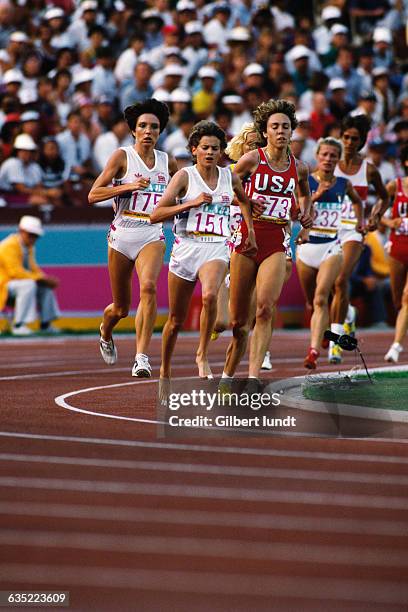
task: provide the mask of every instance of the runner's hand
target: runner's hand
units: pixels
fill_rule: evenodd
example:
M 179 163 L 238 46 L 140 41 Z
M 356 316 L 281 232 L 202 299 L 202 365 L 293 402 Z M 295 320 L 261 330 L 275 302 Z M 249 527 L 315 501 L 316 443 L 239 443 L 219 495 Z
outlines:
M 312 227 L 313 223 L 313 217 L 309 214 L 311 213 L 300 213 L 299 220 L 302 226 L 303 227 L 307 229 Z
M 356 225 L 356 231 L 364 235 L 367 233 L 367 228 L 364 222 L 364 220 Z
M 142 191 L 146 189 L 150 184 L 150 178 L 148 177 L 138 177 L 135 182 L 131 184 L 129 184 L 129 191 Z
M 255 234 L 254 230 L 250 230 L 247 237 L 245 241 L 244 248 L 241 253 L 247 256 L 251 257 L 255 256 L 258 250 L 258 248 L 256 242 Z
M 375 213 L 377 214 L 371 215 L 368 219 L 366 229 L 369 231 L 375 231 L 378 227 L 381 217 L 379 213 Z
M 301 229 L 296 239 L 296 244 L 299 245 L 303 244 L 309 241 L 309 230 L 302 228 L 304 229 Z
M 393 229 L 397 229 L 401 226 L 402 222 L 402 218 L 398 217 L 397 218 L 391 219 L 389 223 L 389 227 L 390 227 Z
M 252 213 L 254 218 L 260 217 L 264 211 L 266 207 L 265 203 L 260 200 L 252 199 L 250 200 Z
M 201 205 L 206 204 L 211 204 L 212 202 L 212 196 L 207 193 L 203 192 L 193 200 L 189 201 L 188 204 L 189 208 L 199 208 Z

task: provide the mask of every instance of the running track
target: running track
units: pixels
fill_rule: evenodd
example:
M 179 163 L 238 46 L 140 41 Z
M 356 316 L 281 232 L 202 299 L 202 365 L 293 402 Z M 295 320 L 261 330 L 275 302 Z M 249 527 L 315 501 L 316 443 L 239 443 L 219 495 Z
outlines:
M 95 337 L 42 340 L 1 340 L 0 365 L 0 399 L 1 403 L 0 462 L 0 590 L 70 590 L 71 609 L 157 612 L 358 611 L 406 611 L 408 607 L 408 448 L 405 429 L 397 428 L 379 438 L 351 439 L 312 437 L 241 436 L 230 431 L 223 436 L 191 436 L 169 440 L 156 437 L 156 382 L 131 380 L 129 372 L 133 352 L 132 339 L 118 337 L 120 363 L 110 369 L 101 362 Z M 275 334 L 274 378 L 303 374 L 302 362 L 307 344 L 305 332 Z M 174 377 L 196 376 L 192 358 L 197 339 L 188 335 L 180 341 L 174 361 Z M 362 344 L 370 366 L 383 365 L 383 356 L 391 340 L 390 333 L 367 333 Z M 211 348 L 215 373 L 220 373 L 227 340 L 221 337 Z M 153 338 L 153 371 L 158 372 L 160 338 Z M 355 364 L 354 356 L 347 356 L 345 369 Z M 87 412 L 104 414 L 125 419 L 91 415 Z M 54 398 L 61 396 L 66 398 L 58 406 Z M 67 410 L 68 405 L 86 412 Z

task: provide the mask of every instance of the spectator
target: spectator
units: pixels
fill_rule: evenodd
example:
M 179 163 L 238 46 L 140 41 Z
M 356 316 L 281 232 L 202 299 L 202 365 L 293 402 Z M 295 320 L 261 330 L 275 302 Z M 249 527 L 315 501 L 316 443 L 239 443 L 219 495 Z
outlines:
M 51 46 L 56 49 L 69 48 L 73 45 L 70 35 L 67 31 L 68 22 L 65 18 L 65 13 L 60 7 L 52 7 L 45 12 L 44 17 L 52 31 Z
M 330 5 L 324 7 L 321 14 L 321 25 L 314 30 L 313 35 L 314 41 L 316 46 L 316 50 L 319 55 L 325 55 L 329 50 L 332 39 L 331 28 L 333 25 L 341 20 L 341 12 L 338 6 Z
M 190 21 L 184 26 L 185 35 L 185 39 L 184 41 L 185 45 L 182 52 L 183 58 L 186 60 L 187 64 L 186 68 L 188 73 L 188 77 L 194 76 L 202 66 L 206 64 L 208 60 L 208 50 L 204 41 L 203 34 L 203 25 L 198 21 Z
M 228 30 L 227 26 L 231 12 L 230 6 L 226 2 L 221 2 L 218 4 L 213 4 L 212 17 L 208 23 L 203 27 L 204 38 L 208 46 L 218 48 L 221 52 L 225 52 L 227 45 L 227 36 Z
M 142 58 L 145 45 L 145 36 L 142 32 L 137 32 L 131 36 L 129 43 L 129 47 L 124 50 L 119 56 L 114 69 L 114 76 L 121 85 L 127 84 L 127 81 L 131 81 L 134 73 L 134 70 L 137 64 Z
M 251 115 L 245 108 L 243 102 L 243 98 L 239 95 L 231 93 L 227 93 L 221 97 L 221 101 L 225 108 L 231 113 L 232 117 L 230 127 L 230 131 L 233 136 L 239 133 L 242 127 L 243 123 L 249 122 L 253 119 Z
M 54 91 L 53 92 L 53 97 L 57 115 L 61 125 L 65 126 L 69 112 L 72 110 L 72 105 L 70 93 L 72 78 L 71 72 L 67 69 L 59 69 L 53 80 Z
M 65 163 L 69 172 L 69 180 L 68 184 L 69 198 L 74 206 L 88 205 L 87 197 L 94 177 L 91 161 L 91 144 L 89 138 L 82 132 L 82 123 L 80 115 L 77 111 L 71 111 L 68 116 L 67 125 L 66 130 L 56 136 L 58 143 Z
M 215 110 L 216 96 L 214 89 L 218 73 L 215 69 L 209 66 L 204 66 L 198 71 L 198 76 L 201 81 L 201 88 L 193 95 L 192 104 L 193 111 L 199 119 L 205 119 L 211 115 Z
M 333 66 L 329 67 L 326 72 L 330 78 L 341 78 L 346 82 L 347 90 L 347 99 L 349 103 L 355 105 L 357 102 L 363 83 L 362 78 L 353 66 L 354 60 L 354 55 L 352 49 L 349 47 L 344 47 L 339 50 L 336 62 Z
M 150 81 L 152 74 L 152 68 L 148 62 L 142 61 L 136 64 L 134 71 L 134 81 L 123 88 L 120 94 L 120 102 L 121 110 L 134 103 L 139 102 L 152 97 L 153 91 Z
M 337 23 L 332 26 L 330 31 L 331 37 L 331 41 L 330 46 L 327 52 L 320 56 L 321 61 L 323 67 L 327 67 L 333 65 L 336 61 L 339 49 L 345 46 L 349 43 L 349 31 L 347 27 L 341 24 Z
M 188 137 L 196 121 L 195 115 L 191 112 L 186 112 L 180 117 L 179 126 L 176 130 L 167 137 L 164 142 L 163 147 L 166 152 L 171 153 L 173 149 L 178 148 L 186 148 L 188 143 Z
M 149 62 L 155 70 L 159 70 L 165 65 L 166 51 L 170 49 L 174 51 L 176 48 L 181 55 L 181 50 L 179 49 L 180 35 L 178 27 L 174 25 L 167 25 L 162 28 L 163 42 L 162 44 L 155 47 L 149 54 Z
M 161 31 L 164 24 L 164 20 L 159 11 L 155 9 L 145 9 L 141 14 L 143 30 L 146 36 L 146 41 L 145 46 L 146 50 L 149 50 L 163 43 L 163 37 Z
M 383 27 L 376 27 L 373 34 L 374 52 L 374 67 L 380 67 L 390 69 L 394 61 L 392 46 L 393 40 L 391 30 Z
M 53 291 L 59 284 L 58 279 L 47 275 L 41 270 L 36 262 L 34 245 L 37 239 L 44 233 L 40 219 L 36 217 L 26 215 L 20 219 L 18 233 L 12 234 L 0 242 L 0 310 L 4 307 L 9 298 L 15 299 L 14 322 L 12 329 L 12 334 L 18 336 L 27 336 L 33 333 L 27 325 L 37 320 L 37 306 L 40 314 L 40 329 L 45 332 L 54 333 L 58 331 L 50 323 L 60 316 L 56 299 Z
M 7 0 L 2 0 L 0 3 L 0 48 L 6 48 L 8 44 L 10 36 L 15 30 L 14 20 L 15 14 L 15 7 Z
M 1 162 L 11 156 L 13 149 L 13 145 L 14 141 L 20 130 L 21 123 L 20 120 L 20 115 L 17 113 L 10 113 L 5 116 L 3 124 L 0 131 L 1 147 Z
M 26 111 L 20 116 L 21 128 L 22 133 L 27 134 L 33 139 L 37 147 L 42 137 L 42 128 L 40 120 L 40 114 L 36 111 Z
M 327 127 L 331 124 L 335 123 L 335 117 L 330 113 L 325 95 L 321 92 L 315 92 L 313 96 L 313 103 L 311 115 L 310 114 L 311 131 L 310 135 L 316 141 L 323 136 Z
M 113 72 L 113 60 L 110 48 L 108 47 L 100 47 L 96 53 L 96 64 L 93 70 L 92 93 L 92 97 L 94 100 L 102 96 L 117 97 L 117 90 L 116 79 Z
M 40 150 L 39 162 L 42 172 L 42 183 L 46 189 L 53 190 L 54 196 L 54 203 L 61 206 L 67 203 L 67 190 L 68 170 L 60 152 L 58 144 L 54 137 L 47 137 L 42 140 Z
M 14 148 L 16 156 L 11 157 L 3 162 L 0 168 L 0 188 L 3 192 L 3 196 L 6 200 L 8 204 L 19 204 L 36 205 L 53 204 L 58 205 L 58 198 L 56 193 L 51 189 L 46 189 L 42 183 L 42 172 L 39 164 L 34 161 L 34 157 L 37 150 L 37 146 L 32 138 L 27 134 L 21 134 L 16 137 L 14 144 Z
M 122 117 L 118 117 L 113 122 L 111 130 L 99 135 L 96 139 L 93 148 L 92 159 L 93 157 L 93 164 L 96 174 L 98 174 L 102 171 L 113 152 L 120 147 L 129 146 L 133 144 L 126 121 Z
M 362 253 L 352 274 L 350 280 L 350 297 L 351 301 L 361 298 L 366 307 L 367 325 L 381 327 L 385 325 L 387 320 L 387 314 L 385 304 L 385 300 L 389 298 L 389 283 L 384 283 L 384 277 L 380 277 L 375 274 L 371 266 L 372 251 L 369 245 L 365 243 Z
M 90 46 L 89 32 L 92 27 L 97 24 L 97 16 L 98 2 L 95 0 L 84 0 L 80 5 L 80 10 L 81 14 L 79 18 L 73 17 L 72 21 L 68 28 L 67 32 L 70 41 L 70 45 L 82 52 Z
M 373 82 L 373 89 L 377 102 L 373 118 L 378 123 L 382 124 L 387 123 L 394 110 L 395 104 L 395 98 L 389 85 L 389 72 L 387 68 L 383 67 L 373 68 L 372 76 Z
M 346 101 L 346 84 L 344 80 L 339 78 L 334 78 L 329 81 L 328 88 L 330 94 L 329 111 L 337 121 L 341 121 L 345 116 L 353 110 L 353 106 Z

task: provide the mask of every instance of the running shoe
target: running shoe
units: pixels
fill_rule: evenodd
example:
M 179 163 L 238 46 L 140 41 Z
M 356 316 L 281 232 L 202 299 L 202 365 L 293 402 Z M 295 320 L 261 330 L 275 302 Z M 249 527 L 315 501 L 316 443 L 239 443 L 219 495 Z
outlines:
M 270 351 L 266 351 L 265 356 L 263 362 L 261 366 L 261 370 L 265 370 L 269 371 L 272 370 L 273 366 L 270 357 Z
M 399 359 L 399 356 L 403 349 L 403 347 L 398 343 L 393 343 L 390 348 L 389 350 L 384 357 L 385 362 L 397 363 Z
M 13 326 L 11 330 L 12 335 L 15 336 L 19 336 L 23 337 L 26 336 L 30 336 L 34 334 L 34 331 L 27 326 L 25 325 L 20 325 L 18 326 Z
M 330 343 L 329 354 L 328 359 L 330 364 L 340 364 L 342 361 L 342 350 L 340 346 L 336 344 L 332 343 Z
M 132 370 L 132 376 L 142 378 L 150 378 L 152 374 L 152 371 L 147 355 L 143 354 L 136 354 L 135 361 Z
M 310 347 L 307 355 L 305 359 L 304 360 L 304 367 L 308 369 L 316 369 L 317 365 L 317 360 L 320 354 L 317 350 L 311 347 Z
M 356 325 L 356 310 L 354 306 L 350 305 L 348 309 L 348 317 L 344 323 L 343 327 L 344 329 L 344 333 L 353 337 L 355 337 Z
M 107 365 L 114 365 L 117 360 L 117 350 L 115 346 L 112 338 L 107 341 L 103 339 L 102 334 L 102 322 L 100 328 L 100 342 L 99 340 L 100 347 L 100 351 L 103 359 Z

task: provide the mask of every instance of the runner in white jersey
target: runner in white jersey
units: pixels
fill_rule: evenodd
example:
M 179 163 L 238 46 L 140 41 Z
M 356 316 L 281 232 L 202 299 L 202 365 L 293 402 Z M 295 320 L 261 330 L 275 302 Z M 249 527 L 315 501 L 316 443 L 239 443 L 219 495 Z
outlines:
M 212 373 L 208 361 L 208 348 L 211 332 L 215 323 L 218 290 L 225 277 L 229 259 L 227 240 L 230 236 L 230 208 L 235 193 L 241 205 L 241 210 L 250 230 L 247 242 L 248 253 L 257 253 L 252 221 L 250 202 L 243 189 L 240 179 L 227 168 L 222 168 L 217 165 L 226 146 L 225 132 L 216 124 L 208 121 L 202 121 L 195 125 L 189 137 L 188 147 L 197 165 L 179 170 L 172 179 L 161 200 L 151 217 L 153 224 L 175 216 L 175 240 L 169 267 L 169 316 L 162 333 L 162 362 L 160 372 L 161 379 L 169 379 L 171 374 L 171 359 L 179 332 L 187 315 L 192 295 L 197 279 L 201 280 L 203 309 L 200 319 L 200 342 L 195 356 L 200 378 L 212 378 Z
M 341 123 L 341 138 L 343 146 L 343 156 L 336 168 L 334 175 L 349 179 L 364 205 L 367 197 L 369 183 L 374 186 L 378 199 L 369 216 L 366 230 L 371 231 L 376 229 L 382 215 L 388 207 L 388 194 L 376 167 L 362 158 L 359 152 L 365 143 L 371 125 L 366 115 L 346 116 Z M 335 290 L 331 308 L 331 330 L 336 334 L 354 333 L 353 309 L 349 307 L 349 280 L 354 268 L 360 257 L 363 246 L 363 235 L 356 231 L 356 220 L 349 199 L 346 198 L 342 212 L 342 225 L 340 235 L 343 251 L 343 264 L 335 284 Z M 329 351 L 329 363 L 340 363 L 342 358 L 342 350 L 338 345 L 331 343 Z M 343 326 L 347 319 L 346 327 Z
M 334 176 L 335 167 L 341 156 L 342 144 L 334 138 L 321 138 L 318 142 L 316 154 L 317 166 L 315 170 L 308 178 L 314 206 L 313 224 L 310 230 L 301 230 L 298 239 L 298 246 L 296 254 L 296 264 L 301 285 L 308 303 L 313 307 L 311 322 L 311 337 L 310 346 L 303 365 L 309 369 L 315 369 L 324 332 L 329 326 L 329 297 L 342 264 L 342 250 L 339 234 L 341 226 L 341 217 L 342 205 L 346 196 L 350 198 L 357 223 L 356 230 L 361 232 L 363 225 L 362 201 L 348 179 Z
M 177 171 L 176 160 L 168 159 L 167 154 L 154 148 L 160 134 L 167 125 L 169 110 L 165 104 L 154 99 L 149 99 L 125 108 L 124 116 L 135 139 L 134 146 L 118 148 L 112 155 L 103 171 L 96 180 L 89 194 L 90 204 L 114 198 L 115 216 L 108 235 L 108 263 L 113 302 L 106 307 L 100 329 L 100 352 L 106 364 L 113 365 L 117 360 L 117 351 L 112 338 L 113 329 L 120 319 L 126 317 L 130 308 L 132 274 L 135 267 L 138 276 L 140 288 L 140 300 L 135 320 L 136 336 L 136 353 L 131 375 L 138 377 L 151 377 L 151 369 L 147 354 L 157 313 L 156 294 L 156 285 L 163 262 L 165 247 L 161 226 L 150 225 L 150 216 L 161 197 L 169 181 L 169 175 Z

